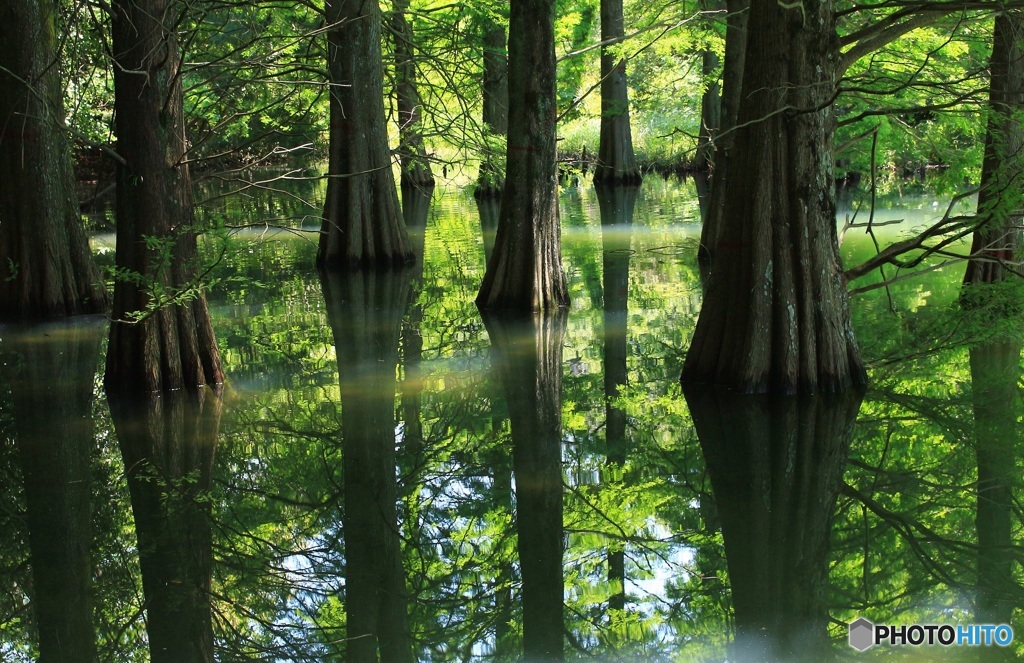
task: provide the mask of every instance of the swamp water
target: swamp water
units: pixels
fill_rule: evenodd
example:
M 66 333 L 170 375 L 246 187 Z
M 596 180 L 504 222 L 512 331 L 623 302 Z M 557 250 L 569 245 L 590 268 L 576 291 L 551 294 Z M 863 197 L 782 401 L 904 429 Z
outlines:
M 481 316 L 473 304 L 498 212 L 451 188 L 406 206 L 407 222 L 424 259 L 402 273 L 317 276 L 313 236 L 257 228 L 236 232 L 208 296 L 229 382 L 223 390 L 110 403 L 99 386 L 106 321 L 88 318 L 61 325 L 0 328 L 0 659 L 90 661 L 377 660 L 411 661 L 526 660 L 692 661 L 910 658 L 916 660 L 1013 659 L 1022 647 L 874 647 L 861 654 L 847 645 L 847 625 L 861 615 L 878 624 L 1011 623 L 1023 639 L 1020 530 L 1020 345 L 1005 339 L 968 344 L 955 303 L 962 264 L 856 295 L 851 306 L 872 379 L 867 393 L 832 399 L 732 398 L 704 390 L 682 392 L 677 379 L 702 298 L 695 258 L 700 215 L 691 185 L 647 180 L 636 198 L 601 202 L 590 188 L 562 193 L 563 253 L 573 304 L 568 311 L 544 317 Z M 285 195 L 257 194 L 209 205 L 206 216 L 226 224 L 301 222 L 316 192 L 300 189 Z M 942 213 L 929 202 L 905 202 L 902 209 L 877 212 L 920 225 Z M 847 265 L 872 255 L 872 241 L 860 230 L 850 230 L 843 245 Z M 111 261 L 109 239 L 97 238 L 101 258 Z M 883 226 L 890 240 L 907 227 Z

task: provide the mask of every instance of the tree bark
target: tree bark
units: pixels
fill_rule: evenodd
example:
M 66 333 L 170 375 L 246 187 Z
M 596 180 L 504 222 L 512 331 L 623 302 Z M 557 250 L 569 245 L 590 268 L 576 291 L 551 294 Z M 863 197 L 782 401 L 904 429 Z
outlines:
M 4 3 L 0 8 L 0 23 L 5 27 L 5 36 L 0 42 L 0 317 L 6 320 L 43 319 L 104 311 L 109 303 L 102 278 L 91 257 L 87 238 L 81 225 L 68 140 L 64 126 L 63 93 L 59 70 L 59 3 L 54 0 L 30 0 Z
M 1021 115 L 1024 110 L 1024 14 L 1017 9 L 1001 12 L 995 19 L 990 67 L 991 74 L 988 123 L 978 206 L 978 226 L 974 233 L 971 252 L 963 282 L 965 286 L 982 283 L 995 283 L 1006 279 L 1007 264 L 1019 259 L 1024 211 L 1024 122 Z M 969 297 L 969 290 L 965 287 L 964 294 Z
M 43 663 L 93 661 L 96 657 L 92 583 L 91 458 L 95 444 L 92 409 L 94 380 L 100 357 L 100 341 L 107 328 L 104 321 L 93 320 L 70 327 L 54 327 L 5 330 L 3 367 L 13 386 L 10 391 L 14 433 L 21 462 L 33 583 L 31 599 L 39 636 L 39 660 Z
M 190 179 L 186 159 L 179 52 L 175 33 L 176 15 L 185 5 L 171 0 L 115 0 L 113 11 L 113 41 L 117 150 L 126 161 L 117 167 L 117 238 L 116 261 L 120 274 L 115 285 L 113 312 L 105 378 L 107 391 L 128 393 L 170 390 L 223 382 L 223 372 L 207 306 L 201 290 Z M 133 314 L 142 314 L 141 320 L 132 319 Z
M 209 491 L 222 405 L 220 390 L 200 389 L 158 394 L 135 394 L 109 397 L 111 415 L 125 464 L 135 523 L 147 616 L 146 626 L 152 663 L 194 662 L 211 663 L 214 659 L 211 606 L 212 538 Z
M 834 76 L 837 49 L 831 3 L 810 3 L 787 8 L 772 0 L 752 0 L 750 20 L 758 29 L 750 30 L 735 143 L 726 181 L 721 229 L 704 302 L 682 374 L 684 382 L 722 385 L 744 393 L 796 393 L 837 392 L 866 382 L 866 375 L 852 330 L 838 249 L 833 188 Z
M 383 267 L 407 263 L 411 258 L 407 235 L 401 216 L 388 142 L 383 102 L 383 68 L 381 56 L 381 16 L 378 1 L 358 2 L 354 0 L 325 0 L 325 14 L 328 25 L 328 66 L 330 89 L 330 137 L 327 190 L 317 257 L 318 265 L 329 268 L 352 268 Z
M 506 136 L 508 132 L 509 94 L 507 43 L 505 28 L 491 18 L 486 18 L 483 32 L 483 121 L 485 129 L 485 153 L 481 164 L 474 196 L 478 198 L 486 197 L 499 198 L 504 186 L 503 169 L 501 165 L 495 162 L 501 157 L 492 150 L 487 140 L 488 135 Z
M 335 273 L 321 272 L 325 301 L 335 343 L 341 393 L 344 489 L 343 527 L 345 535 L 346 578 L 345 599 L 348 643 L 346 659 L 352 661 L 413 661 L 408 619 L 408 592 L 405 585 L 397 505 L 395 413 L 396 369 L 404 313 L 410 298 L 412 274 L 407 269 L 393 272 Z
M 832 520 L 852 431 L 863 394 L 855 389 L 838 396 L 792 397 L 742 396 L 720 390 L 686 388 L 684 392 L 705 459 L 721 523 L 736 621 L 736 638 L 728 659 L 743 661 L 783 660 L 816 662 L 832 659 L 828 628 L 828 578 Z
M 512 456 L 515 480 L 517 545 L 522 585 L 524 659 L 531 661 L 551 661 L 564 659 L 563 572 L 562 566 L 564 529 L 562 519 L 561 422 L 562 344 L 567 322 L 567 312 L 561 309 L 547 314 L 524 314 L 505 312 L 484 312 L 484 323 L 492 343 L 492 357 L 497 363 L 508 406 L 513 442 Z
M 399 151 L 401 162 L 401 182 L 403 186 L 433 186 L 434 180 L 426 154 L 422 134 L 421 111 L 422 104 L 417 85 L 414 33 L 406 15 L 410 0 L 395 0 L 391 17 L 391 32 L 394 38 L 395 76 L 395 93 L 397 105 L 400 142 Z
M 641 174 L 635 159 L 631 133 L 625 59 L 617 54 L 618 48 L 625 35 L 622 0 L 601 0 L 600 5 L 602 42 L 613 41 L 617 43 L 604 44 L 601 49 L 601 124 L 598 157 L 594 170 L 594 184 L 638 184 L 641 180 Z
M 735 132 L 741 96 L 747 45 L 747 24 L 751 0 L 726 0 L 727 17 L 725 50 L 722 76 L 721 97 L 718 103 L 718 120 L 714 134 L 714 147 L 712 157 L 712 186 L 709 198 L 702 207 L 701 243 L 697 254 L 703 270 L 708 273 L 714 250 L 717 246 L 722 222 L 722 214 L 726 197 L 726 186 L 729 162 L 735 138 Z
M 562 266 L 557 200 L 555 128 L 556 120 L 554 28 L 554 0 L 513 0 L 510 7 L 509 80 L 510 105 L 506 179 L 494 252 L 488 263 L 484 279 L 476 301 L 480 309 L 541 310 L 568 305 L 568 291 Z

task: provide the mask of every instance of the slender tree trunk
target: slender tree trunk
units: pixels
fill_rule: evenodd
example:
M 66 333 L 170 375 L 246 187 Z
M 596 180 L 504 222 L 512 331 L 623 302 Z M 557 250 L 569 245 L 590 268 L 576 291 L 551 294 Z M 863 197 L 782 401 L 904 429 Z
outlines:
M 328 67 L 330 87 L 330 137 L 327 190 L 317 260 L 320 266 L 355 268 L 388 266 L 407 263 L 412 257 L 402 220 L 389 149 L 383 101 L 383 68 L 381 56 L 381 16 L 378 1 L 358 2 L 343 0 L 325 0 L 325 14 L 328 25 Z
M 328 315 L 335 342 L 341 392 L 345 511 L 343 518 L 346 564 L 347 661 L 409 661 L 413 660 L 408 621 L 408 593 L 403 572 L 397 508 L 396 451 L 395 423 L 396 369 L 403 319 L 410 296 L 412 275 L 407 269 L 393 272 L 321 273 Z
M 738 125 L 726 189 L 716 261 L 712 266 L 704 302 L 682 374 L 684 382 L 722 385 L 744 393 L 794 393 L 837 392 L 866 382 L 866 375 L 851 325 L 838 248 L 833 187 L 834 73 L 837 58 L 832 3 L 806 3 L 788 9 L 774 0 L 753 0 L 748 44 Z
M 426 154 L 422 134 L 421 111 L 422 104 L 417 85 L 414 33 L 406 15 L 410 0 L 395 0 L 391 17 L 391 31 L 394 37 L 395 75 L 395 89 L 400 137 L 399 150 L 401 161 L 401 181 L 403 186 L 432 186 L 434 181 Z
M 707 465 L 721 523 L 737 627 L 736 640 L 728 659 L 744 661 L 807 661 L 817 663 L 832 658 L 828 629 L 828 577 L 832 519 L 854 424 L 862 396 L 859 391 L 805 398 L 734 395 L 723 390 L 686 388 L 685 395 Z
M 186 157 L 179 56 L 175 28 L 178 13 L 185 10 L 185 4 L 168 0 L 115 0 L 113 11 L 113 41 L 117 150 L 126 161 L 117 167 L 117 238 L 116 261 L 120 274 L 116 283 L 105 382 L 108 391 L 132 393 L 176 389 L 223 382 L 223 372 L 207 306 L 200 287 L 191 187 Z M 138 312 L 144 316 L 136 322 L 131 318 Z
M 728 168 L 734 142 L 741 96 L 747 46 L 747 24 L 751 0 L 726 0 L 727 17 L 725 50 L 718 120 L 715 133 L 712 169 L 713 176 L 711 192 L 708 200 L 702 207 L 703 214 L 702 219 L 701 240 L 698 257 L 705 272 L 709 270 L 713 254 L 718 244 L 726 195 Z
M 721 86 L 717 79 L 713 77 L 720 64 L 720 60 L 715 52 L 709 49 L 701 52 L 702 76 L 707 86 L 701 98 L 701 122 L 696 153 L 694 160 L 694 167 L 696 171 L 707 172 L 713 168 L 714 160 L 714 141 L 717 137 L 721 124 Z
M 529 661 L 563 660 L 563 548 L 561 444 L 562 343 L 568 316 L 563 309 L 546 314 L 484 313 L 484 322 L 492 342 L 492 355 L 498 364 L 512 428 L 516 503 L 516 521 L 522 588 L 524 658 Z
M 14 432 L 21 461 L 33 582 L 32 604 L 39 635 L 39 662 L 44 663 L 75 663 L 96 660 L 92 586 L 91 457 L 95 444 L 92 409 L 94 380 L 100 357 L 100 339 L 106 331 L 106 323 L 95 320 L 69 327 L 28 328 L 4 333 L 2 365 L 15 386 L 10 390 Z
M 220 389 L 182 390 L 163 394 L 135 394 L 109 397 L 109 405 L 126 469 L 135 523 L 147 616 L 146 626 L 153 663 L 211 663 L 214 659 L 211 605 L 212 539 L 209 491 L 222 405 Z
M 995 19 L 990 67 L 991 74 L 988 124 L 978 207 L 979 224 L 974 234 L 971 252 L 963 282 L 965 286 L 981 283 L 995 283 L 1005 279 L 1007 272 L 1006 265 L 1019 259 L 1024 211 L 1024 85 L 1024 12 L 1017 9 L 1001 12 Z
M 485 128 L 485 152 L 474 193 L 475 197 L 500 197 L 504 185 L 503 168 L 498 162 L 502 155 L 492 149 L 487 135 L 506 136 L 508 132 L 509 116 L 509 93 L 507 43 L 505 28 L 489 17 L 485 23 L 483 33 L 483 120 Z
M 594 184 L 638 184 L 642 178 L 634 154 L 631 133 L 625 59 L 617 54 L 621 41 L 624 37 L 623 0 L 601 0 L 600 5 L 602 42 L 613 41 L 620 42 L 603 45 L 601 51 L 601 102 L 602 112 L 599 149 L 597 163 L 594 170 Z
M 555 131 L 556 117 L 554 31 L 554 0 L 513 0 L 510 7 L 509 80 L 509 137 L 507 149 L 507 174 L 494 252 L 489 262 L 476 304 L 483 309 L 541 310 L 568 305 L 568 291 L 562 267 L 557 199 Z
M 4 27 L 4 36 L 0 43 L 0 317 L 7 320 L 49 318 L 104 311 L 108 302 L 102 279 L 91 257 L 87 238 L 81 226 L 68 141 L 64 125 L 63 94 L 59 73 L 60 3 L 53 0 L 27 0 L 0 4 L 0 22 Z

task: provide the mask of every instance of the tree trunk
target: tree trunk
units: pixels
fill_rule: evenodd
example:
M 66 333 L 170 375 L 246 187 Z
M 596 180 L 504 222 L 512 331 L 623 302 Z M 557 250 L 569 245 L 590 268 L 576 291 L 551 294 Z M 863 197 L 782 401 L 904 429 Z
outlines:
M 684 382 L 722 385 L 743 393 L 796 393 L 837 392 L 866 382 L 866 375 L 851 325 L 838 248 L 833 187 L 834 73 L 837 56 L 832 3 L 810 3 L 789 9 L 772 0 L 752 0 L 750 22 L 759 29 L 750 30 L 735 145 L 727 179 L 721 229 L 704 302 L 682 374 Z
M 108 302 L 101 275 L 93 262 L 86 236 L 81 226 L 68 141 L 64 127 L 63 92 L 58 65 L 61 36 L 58 1 L 52 0 L 28 0 L 20 2 L 4 2 L 0 8 L 0 19 L 5 35 L 0 42 L 0 317 L 6 320 L 41 319 L 104 311 Z
M 712 187 L 709 199 L 702 207 L 702 218 L 701 241 L 697 256 L 704 272 L 709 271 L 713 252 L 718 244 L 725 198 L 728 167 L 734 141 L 743 82 L 747 44 L 747 24 L 751 0 L 726 0 L 727 18 L 725 52 L 723 66 L 721 92 L 712 159 Z
M 190 179 L 186 162 L 179 52 L 174 30 L 178 11 L 185 11 L 184 4 L 167 0 L 115 0 L 113 15 L 113 41 L 117 150 L 126 162 L 117 167 L 117 238 L 116 261 L 120 274 L 115 286 L 113 312 L 105 378 L 108 391 L 129 393 L 169 390 L 223 382 L 223 373 L 207 305 L 201 292 Z
M 95 443 L 93 427 L 93 384 L 100 357 L 100 340 L 106 329 L 105 321 L 92 320 L 72 327 L 6 330 L 3 340 L 5 377 L 10 375 L 14 434 L 21 461 L 33 583 L 31 598 L 39 636 L 39 660 L 43 663 L 93 661 L 96 656 L 96 634 L 93 623 L 92 573 L 90 550 L 93 541 L 91 515 L 91 458 Z
M 736 620 L 736 641 L 728 659 L 743 661 L 825 661 L 832 657 L 828 631 L 829 557 L 832 520 L 853 427 L 863 394 L 852 390 L 840 396 L 790 397 L 742 396 L 715 389 L 685 389 L 685 395 L 706 462 L 720 518 Z
M 563 572 L 562 565 L 564 529 L 562 520 L 561 421 L 562 346 L 567 320 L 567 311 L 557 310 L 548 314 L 522 314 L 503 312 L 484 313 L 484 323 L 492 342 L 492 357 L 497 363 L 508 406 L 513 442 L 512 454 L 515 479 L 516 521 L 522 590 L 524 657 L 528 661 L 563 660 Z
M 211 607 L 212 538 L 209 491 L 222 405 L 220 391 L 204 389 L 176 391 L 164 394 L 135 394 L 109 397 L 111 414 L 125 465 L 134 516 L 147 617 L 146 626 L 152 663 L 177 662 L 213 663 L 214 658 Z
M 509 98 L 508 64 L 505 27 L 487 17 L 484 28 L 483 41 L 483 120 L 485 127 L 485 152 L 474 193 L 475 197 L 500 197 L 504 184 L 502 164 L 496 163 L 500 157 L 487 140 L 488 135 L 506 136 L 508 132 Z
M 410 297 L 412 275 L 407 269 L 394 272 L 334 273 L 321 272 L 325 301 L 336 348 L 341 395 L 344 489 L 343 529 L 345 536 L 346 579 L 345 594 L 348 644 L 346 658 L 351 661 L 413 661 L 408 621 L 408 594 L 405 584 L 397 506 L 395 413 L 396 371 L 403 317 Z
M 701 52 L 702 76 L 707 86 L 701 98 L 701 122 L 694 164 L 695 171 L 708 172 L 713 168 L 714 160 L 714 142 L 718 136 L 721 125 L 721 87 L 717 79 L 713 77 L 720 63 L 719 59 L 715 52 L 709 49 Z
M 506 179 L 494 252 L 489 262 L 477 301 L 480 309 L 541 310 L 568 305 L 568 291 L 562 267 L 557 199 L 555 131 L 556 119 L 554 29 L 554 0 L 513 0 L 510 7 L 509 82 L 510 105 Z
M 326 0 L 325 14 L 328 25 L 328 67 L 330 87 L 330 138 L 327 191 L 317 258 L 318 265 L 329 268 L 357 268 L 390 266 L 407 263 L 411 258 L 406 231 L 402 221 L 389 148 L 383 102 L 383 67 L 381 57 L 381 15 L 377 0 L 359 3 L 345 0 Z
M 395 78 L 395 90 L 400 138 L 399 151 L 401 162 L 401 182 L 403 186 L 432 186 L 434 181 L 424 147 L 421 122 L 421 102 L 417 85 L 417 72 L 414 51 L 415 46 L 413 29 L 405 16 L 410 0 L 395 0 L 391 17 L 391 31 L 394 38 Z
M 1018 260 L 1021 243 L 1021 228 L 1024 221 L 1024 150 L 1024 79 L 1024 14 L 1018 9 L 999 13 L 995 19 L 990 67 L 991 74 L 988 125 L 978 206 L 978 226 L 974 233 L 971 252 L 963 282 L 965 286 L 982 283 L 994 283 L 1004 280 L 1007 273 L 1006 264 Z
M 594 172 L 594 184 L 638 184 L 642 178 L 634 154 L 631 134 L 625 60 L 617 53 L 624 35 L 623 0 L 600 0 L 602 43 L 613 40 L 618 43 L 604 44 L 601 50 L 601 124 L 598 157 Z

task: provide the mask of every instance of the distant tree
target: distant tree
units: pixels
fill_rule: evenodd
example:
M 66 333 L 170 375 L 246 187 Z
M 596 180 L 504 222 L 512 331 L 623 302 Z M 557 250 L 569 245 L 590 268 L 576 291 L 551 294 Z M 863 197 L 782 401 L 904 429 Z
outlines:
M 7 319 L 38 319 L 104 311 L 108 302 L 102 279 L 89 251 L 88 241 L 80 222 L 63 102 L 63 90 L 60 79 L 61 3 L 54 0 L 37 0 L 29 2 L 4 2 L 0 8 L 0 17 L 5 35 L 0 42 L 0 317 Z
M 325 0 L 325 15 L 328 26 L 327 64 L 330 87 L 330 137 L 327 190 L 317 260 L 320 266 L 355 268 L 404 264 L 412 259 L 392 171 L 383 101 L 383 70 L 381 50 L 381 11 L 377 0 L 358 3 L 341 0 Z
M 486 16 L 483 21 L 483 49 L 482 116 L 485 132 L 489 135 L 505 137 L 508 132 L 508 117 L 509 107 L 507 39 L 505 26 L 491 16 Z M 478 198 L 500 196 L 504 185 L 503 168 L 494 162 L 497 157 L 485 140 L 485 152 L 474 194 Z
M 124 160 L 117 168 L 117 277 L 105 379 L 107 389 L 114 392 L 159 391 L 223 382 L 221 362 L 206 302 L 201 290 L 190 179 L 186 157 L 179 50 L 175 30 L 185 3 L 168 0 L 116 0 L 113 4 L 113 41 L 117 150 Z
M 619 54 L 618 47 L 625 35 L 622 0 L 600 0 L 601 28 L 601 124 L 598 157 L 594 172 L 594 184 L 635 184 L 640 182 L 641 176 L 634 153 L 631 133 L 625 58 Z
M 403 185 L 424 186 L 432 185 L 434 181 L 424 147 L 421 124 L 421 101 L 417 85 L 417 64 L 415 54 L 416 44 L 412 27 L 406 16 L 410 0 L 394 0 L 390 21 L 390 27 L 394 42 L 395 74 L 395 93 L 400 137 L 399 150 L 401 161 L 401 181 Z
M 839 391 L 865 382 L 866 375 L 851 324 L 838 250 L 833 183 L 833 153 L 836 40 L 832 3 L 786 7 L 773 0 L 752 0 L 749 21 L 758 28 L 748 31 L 743 85 L 718 241 L 702 309 L 682 373 L 682 381 L 726 386 L 741 392 L 805 393 Z
M 568 291 L 562 266 L 557 200 L 555 126 L 557 113 L 555 94 L 554 0 L 513 0 L 510 6 L 509 49 L 509 129 L 506 162 L 506 179 L 495 246 L 477 300 L 477 305 L 484 309 L 501 308 L 523 310 L 539 310 L 568 305 Z

